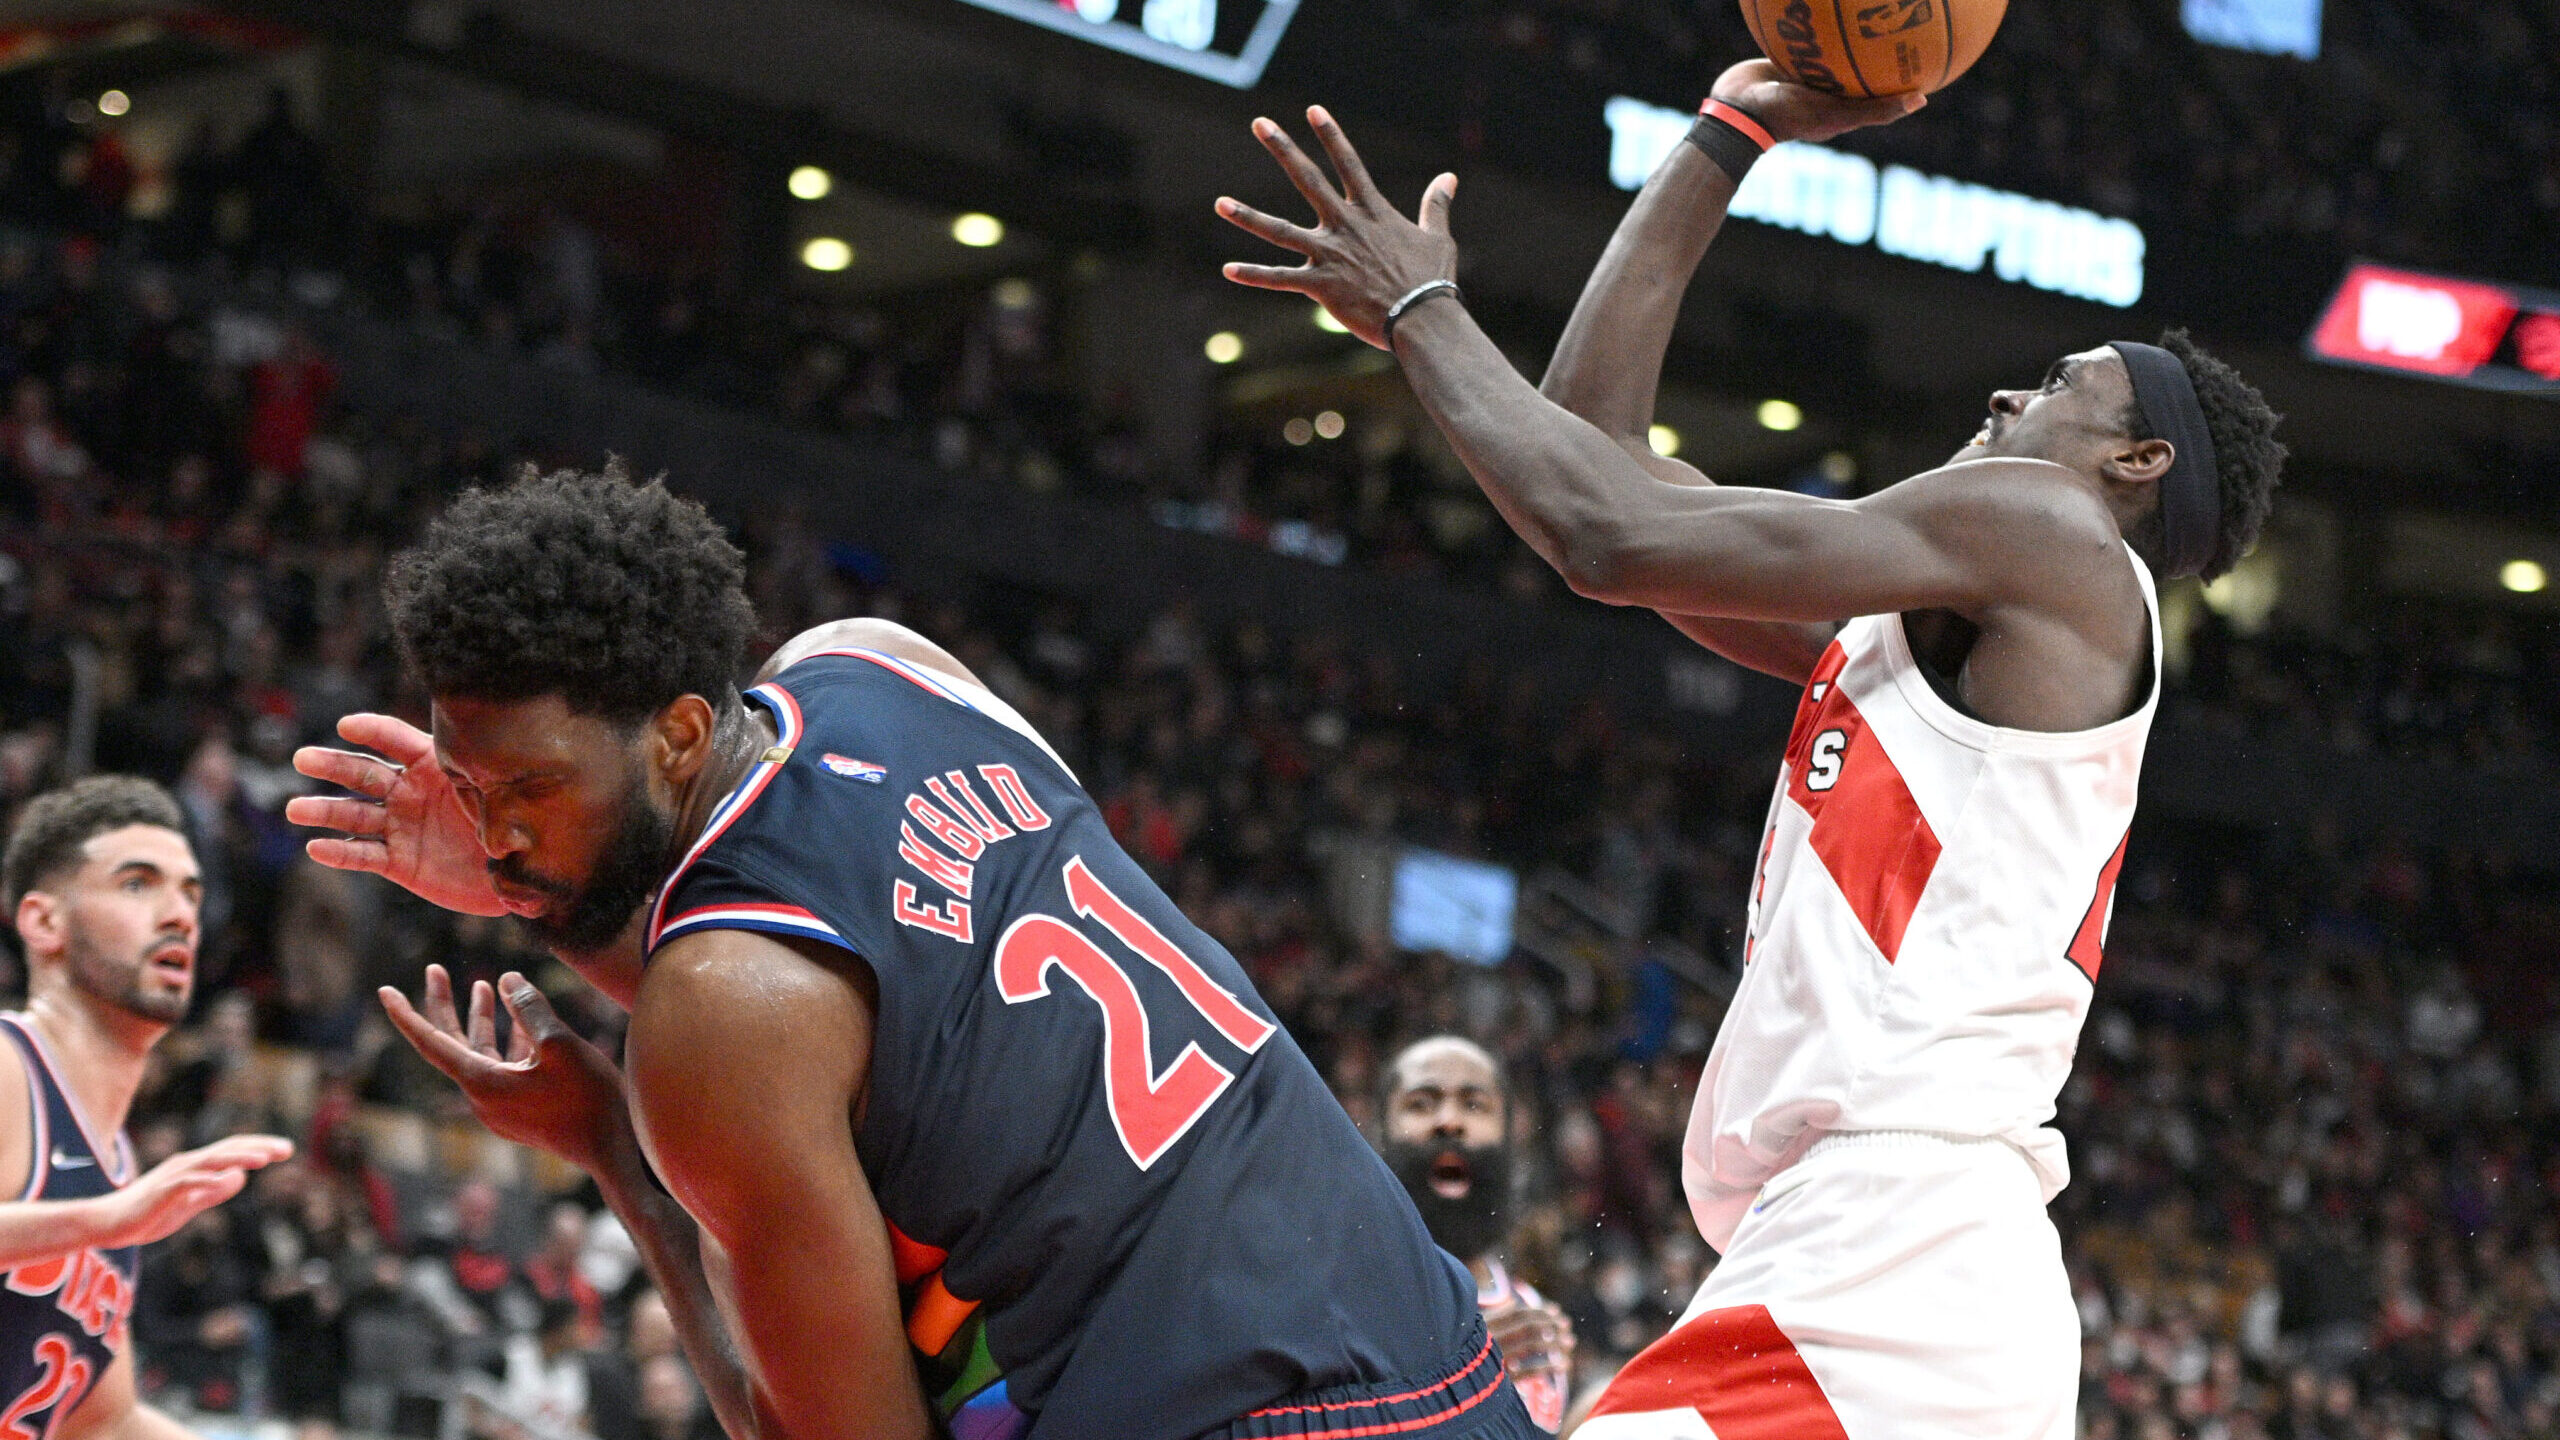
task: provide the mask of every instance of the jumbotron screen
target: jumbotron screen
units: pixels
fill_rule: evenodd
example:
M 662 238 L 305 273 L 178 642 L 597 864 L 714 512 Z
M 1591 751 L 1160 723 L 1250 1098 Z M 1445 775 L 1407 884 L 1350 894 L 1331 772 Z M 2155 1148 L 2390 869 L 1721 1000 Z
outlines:
M 1256 85 L 1297 7 L 1296 0 L 1140 0 L 962 0 L 966 3 L 1244 90 Z

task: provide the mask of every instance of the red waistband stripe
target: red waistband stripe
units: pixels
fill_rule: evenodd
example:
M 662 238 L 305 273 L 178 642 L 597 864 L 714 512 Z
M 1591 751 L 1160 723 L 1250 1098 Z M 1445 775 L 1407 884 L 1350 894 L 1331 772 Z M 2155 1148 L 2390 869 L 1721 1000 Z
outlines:
M 1506 1372 L 1488 1336 L 1464 1365 L 1432 1383 L 1378 1395 L 1357 1395 L 1331 1401 L 1274 1406 L 1254 1411 L 1217 1433 L 1226 1440 L 1351 1440 L 1390 1435 L 1415 1436 L 1463 1416 L 1502 1392 Z

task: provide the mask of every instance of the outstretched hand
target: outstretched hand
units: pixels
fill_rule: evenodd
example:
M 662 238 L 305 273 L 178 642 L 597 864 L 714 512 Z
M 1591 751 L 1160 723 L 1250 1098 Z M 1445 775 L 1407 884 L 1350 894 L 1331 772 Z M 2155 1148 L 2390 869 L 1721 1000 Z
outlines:
M 237 1135 L 171 1157 L 99 1202 L 106 1214 L 106 1232 L 94 1243 L 101 1249 L 154 1243 L 177 1232 L 200 1213 L 237 1195 L 246 1183 L 247 1173 L 291 1157 L 295 1146 L 279 1136 Z
M 1341 184 L 1339 192 L 1280 125 L 1258 118 L 1252 129 L 1315 211 L 1316 227 L 1299 226 L 1222 196 L 1216 213 L 1247 232 L 1306 258 L 1306 264 L 1292 267 L 1230 263 L 1222 270 L 1228 279 L 1251 287 L 1297 292 L 1316 300 L 1361 340 L 1387 350 L 1386 317 L 1389 307 L 1427 281 L 1454 278 L 1456 251 L 1448 214 L 1457 184 L 1455 174 L 1441 174 L 1426 189 L 1419 208 L 1419 222 L 1407 220 L 1379 191 L 1336 121 L 1321 107 L 1311 107 L 1306 114 Z
M 506 972 L 495 991 L 485 980 L 474 983 L 467 1025 L 456 1013 L 450 976 L 441 965 L 430 965 L 425 970 L 423 1015 L 399 990 L 385 986 L 378 992 L 393 1023 L 423 1057 L 458 1084 L 481 1122 L 496 1135 L 549 1152 L 595 1175 L 630 1128 L 618 1070 L 605 1054 L 562 1022 L 538 988 L 518 972 Z M 502 1053 L 495 1040 L 495 1011 L 500 995 L 514 1024 L 509 1046 Z
M 304 796 L 289 800 L 284 814 L 292 824 L 342 832 L 307 842 L 310 858 L 332 868 L 378 874 L 447 910 L 486 917 L 508 913 L 492 885 L 475 823 L 435 759 L 433 737 L 404 721 L 385 715 L 359 713 L 341 719 L 338 735 L 375 755 L 308 745 L 295 753 L 294 766 L 300 773 L 355 793 L 349 796 Z
M 1831 95 L 1788 80 L 1770 60 L 1758 58 L 1732 65 L 1719 77 L 1711 92 L 1714 98 L 1747 112 L 1780 142 L 1828 140 L 1848 131 L 1897 121 L 1927 105 L 1926 95 L 1856 98 Z

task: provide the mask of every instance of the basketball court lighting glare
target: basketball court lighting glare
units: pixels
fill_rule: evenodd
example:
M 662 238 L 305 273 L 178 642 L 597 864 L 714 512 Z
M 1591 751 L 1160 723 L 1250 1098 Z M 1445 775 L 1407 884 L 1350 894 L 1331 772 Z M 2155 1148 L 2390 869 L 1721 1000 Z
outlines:
M 1304 417 L 1290 419 L 1284 426 L 1283 433 L 1285 441 L 1294 446 L 1303 446 L 1310 443 L 1314 435 L 1314 425 Z
M 1781 399 L 1772 399 L 1763 402 L 1757 409 L 1758 422 L 1766 429 L 1778 432 L 1791 432 L 1801 427 L 1804 419 L 1803 411 L 1795 403 Z
M 1665 457 L 1674 457 L 1678 454 L 1681 443 L 1681 436 L 1673 427 L 1662 424 L 1654 424 L 1649 427 L 1647 434 L 1649 446 L 1656 454 Z
M 951 234 L 958 243 L 973 248 L 986 248 L 1000 243 L 1006 233 L 1001 221 L 990 215 L 978 212 L 969 212 L 956 217 L 952 222 Z
M 2507 591 L 2522 594 L 2532 594 L 2542 592 L 2549 582 L 2545 567 L 2530 559 L 2516 559 L 2505 563 L 2500 573 L 2500 582 Z
M 815 201 L 825 198 L 833 189 L 833 176 L 826 169 L 812 165 L 802 165 L 790 172 L 787 183 L 790 194 L 803 201 Z
M 1320 303 L 1313 307 L 1313 322 L 1320 331 L 1331 334 L 1349 334 L 1349 329 Z
M 801 260 L 809 269 L 830 273 L 842 271 L 853 263 L 855 256 L 854 248 L 842 239 L 822 236 L 809 240 L 801 250 Z
M 1204 353 L 1211 362 L 1221 365 L 1231 364 L 1242 357 L 1245 347 L 1242 338 L 1233 331 L 1220 331 L 1209 336 L 1204 344 Z
M 1346 428 L 1345 418 L 1337 411 L 1325 410 L 1316 416 L 1313 423 L 1315 435 L 1327 440 L 1340 439 Z
M 131 110 L 131 101 L 127 93 L 119 89 L 109 89 L 101 94 L 96 102 L 98 112 L 109 117 L 121 117 Z

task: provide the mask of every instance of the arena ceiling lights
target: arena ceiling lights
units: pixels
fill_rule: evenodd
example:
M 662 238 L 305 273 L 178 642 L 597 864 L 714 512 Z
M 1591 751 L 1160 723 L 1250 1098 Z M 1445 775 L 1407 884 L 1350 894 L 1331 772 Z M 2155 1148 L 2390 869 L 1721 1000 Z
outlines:
M 2418 375 L 2488 390 L 2560 396 L 2560 293 L 2361 263 L 2351 265 L 2305 344 L 2312 358 L 2352 367 Z
M 1731 215 L 1857 246 L 1872 244 L 1888 253 L 1965 272 L 1988 271 L 2005 281 L 2122 308 L 2135 304 L 2144 292 L 2147 240 L 2141 228 L 2127 220 L 1892 165 L 1881 168 L 1864 156 L 1801 142 L 1779 145 L 1755 165 L 1730 208 Z M 1609 101 L 1603 113 L 1612 134 L 1610 176 L 1621 189 L 1637 190 L 1694 124 L 1691 114 L 1620 96 Z
M 1223 11 L 1217 0 L 961 0 L 965 3 L 1236 88 L 1246 90 L 1257 84 L 1297 8 L 1298 0 L 1229 0 Z

